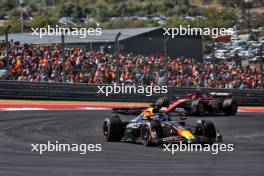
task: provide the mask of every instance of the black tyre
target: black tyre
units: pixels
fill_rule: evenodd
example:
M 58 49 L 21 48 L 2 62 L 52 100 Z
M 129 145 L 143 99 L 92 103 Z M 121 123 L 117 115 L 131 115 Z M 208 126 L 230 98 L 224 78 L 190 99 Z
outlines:
M 157 102 L 156 100 L 156 105 L 160 107 L 168 107 L 169 105 L 169 101 L 167 97 L 160 97 L 162 98 L 158 98 Z
M 236 115 L 238 109 L 238 105 L 237 102 L 232 99 L 226 99 L 225 101 L 224 99 L 223 106 L 223 110 L 224 114 L 228 116 L 231 115 Z
M 203 116 L 205 112 L 205 108 L 203 104 L 198 100 L 194 100 L 191 105 L 191 106 L 195 108 L 194 113 L 199 116 Z
M 141 129 L 141 138 L 142 144 L 146 146 L 151 146 L 156 145 L 159 143 L 157 142 L 162 136 L 162 129 L 161 125 L 158 122 L 154 121 L 150 121 L 152 122 L 143 125 Z M 153 143 L 152 134 L 154 132 L 155 132 L 157 136 L 156 143 L 154 141 Z
M 103 127 L 103 134 L 105 139 L 110 142 L 111 141 L 120 141 L 124 134 L 124 126 L 122 122 L 119 118 L 115 118 L 111 117 L 113 118 L 108 118 L 104 120 Z
M 195 129 L 195 133 L 196 135 L 205 137 L 210 140 L 203 143 L 211 144 L 210 145 L 214 143 L 216 139 L 216 129 L 214 125 L 211 121 L 207 121 L 201 120 L 203 121 L 198 121 Z

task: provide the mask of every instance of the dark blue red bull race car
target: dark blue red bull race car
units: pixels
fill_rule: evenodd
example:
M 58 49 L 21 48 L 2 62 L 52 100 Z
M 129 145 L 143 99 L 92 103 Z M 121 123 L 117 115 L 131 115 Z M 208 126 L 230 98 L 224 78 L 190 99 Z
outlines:
M 117 114 L 112 117 L 105 119 L 103 123 L 103 135 L 106 140 L 110 142 L 113 141 L 122 141 L 136 143 L 141 143 L 147 146 L 154 145 L 165 144 L 180 143 L 189 143 L 208 144 L 210 145 L 216 142 L 222 142 L 222 137 L 218 130 L 216 129 L 214 124 L 210 121 L 203 120 L 199 120 L 193 125 L 186 124 L 185 119 L 181 118 L 181 120 L 172 120 L 169 113 L 161 113 L 157 111 L 156 107 L 149 107 L 139 115 L 131 120 L 127 121 L 123 121 Z

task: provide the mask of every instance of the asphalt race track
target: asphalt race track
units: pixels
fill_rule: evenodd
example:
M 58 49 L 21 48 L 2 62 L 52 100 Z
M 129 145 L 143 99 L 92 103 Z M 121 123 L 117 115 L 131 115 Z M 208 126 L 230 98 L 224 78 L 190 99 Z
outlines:
M 146 147 L 141 145 L 126 143 L 108 143 L 104 141 L 101 132 L 101 127 L 103 119 L 111 115 L 111 111 L 103 110 L 98 111 L 92 110 L 88 111 L 10 111 L 0 112 L 0 176 L 56 176 L 119 175 L 125 176 L 146 175 L 181 175 L 222 176 L 226 175 L 239 176 L 264 176 L 264 113 L 238 113 L 236 117 L 214 116 L 209 116 L 204 118 L 213 121 L 223 134 L 224 139 L 224 143 L 233 143 L 235 146 L 235 152 L 221 152 L 217 155 L 213 155 L 208 152 L 178 152 L 174 155 L 168 152 L 162 152 L 163 148 L 157 147 Z M 35 152 L 31 152 L 31 143 L 47 143 L 48 140 L 53 141 L 57 140 L 61 143 L 85 143 L 90 144 L 102 143 L 102 152 L 89 152 L 85 155 L 81 155 L 76 152 L 51 152 L 40 155 Z M 187 122 L 197 121 L 198 117 L 188 117 Z

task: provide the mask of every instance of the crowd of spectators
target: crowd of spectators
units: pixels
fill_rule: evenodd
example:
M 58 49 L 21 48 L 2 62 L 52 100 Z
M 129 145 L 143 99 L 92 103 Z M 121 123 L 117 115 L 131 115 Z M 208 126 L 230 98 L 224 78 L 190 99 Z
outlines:
M 124 55 L 120 55 L 119 60 L 111 54 L 97 51 L 90 51 L 78 48 L 66 49 L 65 54 L 66 59 L 64 64 L 61 55 L 61 50 L 59 45 L 42 46 L 32 45 L 22 45 L 11 43 L 9 49 L 9 70 L 12 75 L 11 79 L 22 81 L 43 82 L 63 82 L 63 66 L 65 69 L 65 77 L 67 82 L 72 83 L 103 84 L 107 84 L 122 83 L 140 85 L 164 85 L 182 87 L 213 87 L 214 83 L 213 64 L 200 62 L 194 59 L 186 58 L 166 58 L 162 56 L 157 56 L 151 55 L 146 57 L 138 55 L 137 56 L 130 54 Z M 256 65 L 237 65 L 234 63 L 220 63 L 216 65 L 216 88 L 223 88 L 256 89 L 261 88 L 260 68 Z M 5 59 L 5 49 L 2 45 L 0 48 L 0 69 L 4 69 L 7 65 Z

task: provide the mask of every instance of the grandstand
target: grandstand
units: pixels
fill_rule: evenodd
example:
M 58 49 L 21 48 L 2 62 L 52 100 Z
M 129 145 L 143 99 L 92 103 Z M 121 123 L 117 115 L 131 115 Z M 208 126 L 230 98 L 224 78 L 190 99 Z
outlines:
M 65 73 L 65 81 L 69 83 L 106 84 L 122 83 L 138 85 L 158 85 L 166 83 L 168 86 L 185 87 L 212 87 L 223 88 L 256 89 L 261 88 L 261 79 L 259 65 L 237 65 L 234 63 L 219 63 L 216 70 L 217 76 L 214 83 L 213 70 L 213 63 L 204 63 L 192 58 L 184 57 L 186 58 L 178 57 L 173 58 L 162 56 L 150 55 L 146 56 L 129 54 L 121 54 L 118 60 L 113 54 L 79 48 L 71 48 L 65 50 L 65 66 L 61 56 L 61 47 L 57 44 L 53 44 L 48 46 L 34 45 L 23 45 L 16 43 L 10 43 L 10 64 L 9 71 L 11 75 L 10 79 L 22 81 L 41 82 L 63 82 Z M 4 69 L 6 64 L 3 56 L 0 60 L 0 69 Z M 0 47 L 0 53 L 2 56 L 6 48 Z
M 0 46 L 0 69 L 5 70 L 10 74 L 1 77 L 8 79 L 21 81 L 40 82 L 62 82 L 75 83 L 98 84 L 108 84 L 121 83 L 137 85 L 165 85 L 179 87 L 191 87 L 253 89 L 259 89 L 263 87 L 259 64 L 251 63 L 227 62 L 217 63 L 215 72 L 214 69 L 214 64 L 210 62 L 203 62 L 202 58 L 202 44 L 200 36 L 180 36 L 168 40 L 164 39 L 163 33 L 163 29 L 159 27 L 154 27 L 150 28 L 110 29 L 102 31 L 102 35 L 94 36 L 87 35 L 87 39 L 79 36 L 64 36 L 66 42 L 62 44 L 62 37 L 45 35 L 42 39 L 28 33 L 8 34 L 9 42 L 8 51 L 9 63 L 7 60 L 5 40 L 5 36 L 0 37 L 3 42 Z M 119 46 L 119 51 L 115 50 L 117 45 Z

